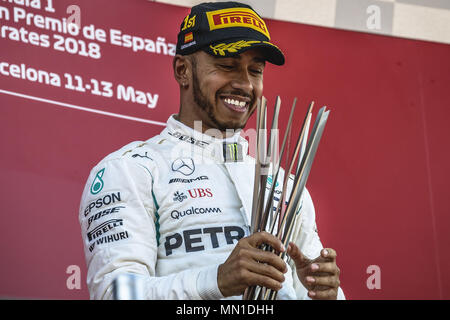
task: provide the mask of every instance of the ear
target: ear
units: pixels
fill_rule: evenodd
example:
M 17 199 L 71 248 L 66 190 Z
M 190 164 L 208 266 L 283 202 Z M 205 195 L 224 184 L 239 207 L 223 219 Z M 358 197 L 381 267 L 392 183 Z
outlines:
M 183 88 L 187 88 L 188 87 L 190 82 L 189 83 L 190 76 L 189 74 L 192 67 L 190 62 L 188 58 L 185 56 L 177 54 L 174 58 L 173 61 L 173 66 L 174 76 L 179 85 Z

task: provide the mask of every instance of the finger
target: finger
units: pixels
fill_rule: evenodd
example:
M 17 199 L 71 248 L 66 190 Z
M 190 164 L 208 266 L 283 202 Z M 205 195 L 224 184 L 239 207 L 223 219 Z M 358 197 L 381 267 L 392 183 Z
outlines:
M 259 264 L 267 264 L 275 268 L 281 272 L 285 274 L 288 270 L 285 261 L 275 254 L 274 253 L 255 248 L 246 248 L 239 251 L 238 255 L 243 261 L 248 260 L 253 261 Z
M 257 232 L 246 238 L 248 242 L 252 247 L 256 248 L 263 244 L 267 244 L 269 245 L 277 251 L 282 252 L 286 251 L 282 243 L 278 238 L 273 235 L 268 233 L 269 232 L 262 231 L 264 232 Z
M 255 285 L 264 287 L 277 291 L 281 289 L 282 287 L 282 283 L 272 278 L 258 274 L 254 273 L 251 278 L 249 286 L 255 286 Z
M 318 291 L 309 291 L 308 294 L 309 297 L 315 300 L 336 300 L 337 298 L 337 289 L 328 289 L 330 290 Z
M 321 252 L 320 256 L 328 260 L 328 261 L 332 261 L 336 260 L 337 254 L 335 250 L 331 248 L 325 248 L 321 250 Z
M 257 274 L 261 275 L 266 276 L 277 281 L 281 283 L 285 281 L 284 273 L 280 271 L 274 267 L 268 264 L 260 263 L 250 260 L 246 260 L 243 264 L 245 268 L 251 272 Z
M 290 242 L 288 248 L 288 252 L 289 256 L 294 260 L 297 270 L 302 268 L 306 265 L 310 263 L 310 260 L 305 257 L 300 250 L 296 244 L 292 242 Z
M 333 262 L 326 262 L 318 263 L 320 262 L 315 262 L 310 265 L 309 270 L 311 272 L 316 274 L 321 273 L 327 273 L 335 275 L 339 275 L 340 271 L 336 264 Z
M 306 279 L 307 284 L 313 286 L 311 285 L 316 285 L 315 290 L 320 291 L 327 290 L 331 288 L 337 288 L 340 286 L 340 282 L 338 278 L 335 276 L 318 276 L 320 277 L 312 276 L 307 276 Z

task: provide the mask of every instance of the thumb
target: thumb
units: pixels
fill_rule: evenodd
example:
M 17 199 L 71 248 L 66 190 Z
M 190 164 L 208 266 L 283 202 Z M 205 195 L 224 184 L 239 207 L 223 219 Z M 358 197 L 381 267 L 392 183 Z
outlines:
M 292 242 L 290 242 L 288 248 L 288 253 L 290 257 L 294 260 L 297 270 L 298 269 L 302 268 L 310 264 L 310 260 L 303 255 L 303 254 L 296 244 Z

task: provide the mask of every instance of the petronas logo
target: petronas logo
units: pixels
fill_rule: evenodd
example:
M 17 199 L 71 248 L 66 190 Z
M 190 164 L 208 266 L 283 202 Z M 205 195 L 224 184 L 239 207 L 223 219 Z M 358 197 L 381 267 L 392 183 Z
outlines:
M 104 183 L 102 179 L 105 169 L 106 168 L 104 168 L 100 170 L 96 175 L 90 189 L 91 194 L 97 194 L 103 189 Z

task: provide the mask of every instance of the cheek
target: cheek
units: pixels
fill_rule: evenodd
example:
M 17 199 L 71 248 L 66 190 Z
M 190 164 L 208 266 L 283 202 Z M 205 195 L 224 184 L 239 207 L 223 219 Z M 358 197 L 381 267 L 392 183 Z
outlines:
M 218 75 L 210 74 L 212 75 L 208 75 L 208 78 L 203 79 L 206 81 L 201 81 L 201 88 L 205 96 L 209 97 L 212 99 L 216 99 L 225 85 L 226 85 L 226 82 Z
M 260 79 L 256 79 L 253 84 L 254 91 L 256 96 L 255 98 L 260 98 L 262 96 L 263 88 L 263 81 L 262 76 Z

